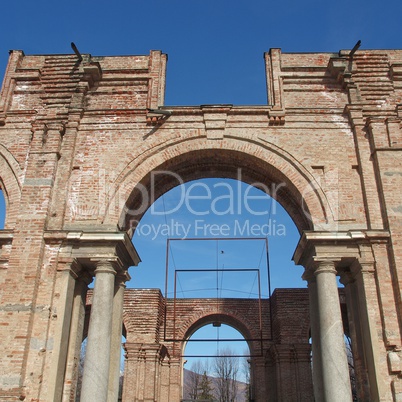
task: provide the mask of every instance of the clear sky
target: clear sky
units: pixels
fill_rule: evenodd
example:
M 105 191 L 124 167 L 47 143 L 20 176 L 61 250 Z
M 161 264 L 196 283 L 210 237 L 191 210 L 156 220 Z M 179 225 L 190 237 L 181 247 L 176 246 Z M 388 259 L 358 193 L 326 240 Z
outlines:
M 125 0 L 105 1 L 73 0 L 60 2 L 47 0 L 5 1 L 1 6 L 0 43 L 0 77 L 5 70 L 9 49 L 21 49 L 27 54 L 72 53 L 70 43 L 74 41 L 81 53 L 90 53 L 95 56 L 110 55 L 148 54 L 151 49 L 157 49 L 169 54 L 165 105 L 190 105 L 223 103 L 236 104 L 263 104 L 267 103 L 263 58 L 263 53 L 278 46 L 284 52 L 337 52 L 341 49 L 351 49 L 358 40 L 362 41 L 361 49 L 402 49 L 402 1 L 344 0 L 333 1 L 311 0 L 300 1 L 292 0 L 271 1 L 261 0 L 233 1 L 221 0 L 149 0 L 145 1 Z M 294 226 L 283 212 L 276 217 L 278 223 L 283 219 L 287 229 L 287 249 L 274 242 L 281 240 L 279 235 L 270 240 L 273 287 L 296 286 L 291 278 L 300 278 L 301 272 L 292 266 L 290 261 L 297 239 Z M 144 261 L 141 266 L 132 270 L 134 286 L 164 287 L 164 272 L 156 274 L 153 270 L 165 265 L 165 235 L 151 242 L 137 234 L 137 246 Z M 165 219 L 147 214 L 141 224 L 156 225 L 166 223 Z M 180 210 L 168 217 L 180 223 L 188 222 L 187 211 Z M 165 203 L 177 200 L 177 192 L 164 195 Z M 139 276 L 140 270 L 151 274 L 151 279 Z M 223 250 L 221 264 L 231 256 Z M 276 277 L 279 266 L 288 273 Z M 260 225 L 269 218 L 261 215 Z M 241 219 L 248 219 L 250 215 L 242 214 Z M 162 209 L 162 198 L 156 207 Z M 232 216 L 233 223 L 237 216 Z
M 157 49 L 169 54 L 166 99 L 166 105 L 193 105 L 215 103 L 250 104 L 265 104 L 267 99 L 262 54 L 275 46 L 286 52 L 337 52 L 341 49 L 351 49 L 358 40 L 362 40 L 362 49 L 379 48 L 402 48 L 402 1 L 346 0 L 331 1 L 313 0 L 296 1 L 238 0 L 149 0 L 145 1 L 129 0 L 73 0 L 67 1 L 35 0 L 4 1 L 1 8 L 0 41 L 0 75 L 5 70 L 9 49 L 22 49 L 27 54 L 62 53 L 72 53 L 70 42 L 75 42 L 80 52 L 96 55 L 148 54 L 150 49 Z

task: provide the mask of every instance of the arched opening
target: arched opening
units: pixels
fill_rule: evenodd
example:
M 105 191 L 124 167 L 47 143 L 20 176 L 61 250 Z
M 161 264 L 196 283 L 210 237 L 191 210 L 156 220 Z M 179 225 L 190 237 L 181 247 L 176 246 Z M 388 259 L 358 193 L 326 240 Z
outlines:
M 270 311 L 264 302 L 268 301 L 274 289 L 306 287 L 301 278 L 302 269 L 295 266 L 291 259 L 300 235 L 291 218 L 279 203 L 260 189 L 264 186 L 253 185 L 233 179 L 206 178 L 187 182 L 164 193 L 153 203 L 134 226 L 133 242 L 143 262 L 131 272 L 132 280 L 127 284 L 129 288 L 143 289 L 158 288 L 162 290 L 163 296 L 174 301 L 167 302 L 166 318 L 174 327 L 173 333 L 163 327 L 164 323 L 159 328 L 160 339 L 167 347 L 171 356 L 179 356 L 181 368 L 184 360 L 188 361 L 183 368 L 191 370 L 194 360 L 211 360 L 206 350 L 197 352 L 200 358 L 189 358 L 187 352 L 177 352 L 179 345 L 187 344 L 187 349 L 192 342 L 188 342 L 189 336 L 199 330 L 207 331 L 208 343 L 217 343 L 216 330 L 225 326 L 218 312 L 209 310 L 209 314 L 215 314 L 215 327 L 205 320 L 198 321 L 197 327 L 191 327 L 190 335 L 184 333 L 187 323 L 180 323 L 180 303 L 191 303 L 191 298 L 201 304 L 200 299 L 234 299 L 233 304 L 247 302 L 256 303 L 250 310 L 256 312 L 254 324 L 256 332 L 247 334 L 247 339 L 251 339 L 253 346 L 245 359 L 256 372 L 257 362 L 265 359 L 264 352 L 272 342 L 273 326 L 267 323 L 262 336 L 258 328 L 261 324 L 260 319 L 271 322 Z M 260 272 L 263 285 L 258 289 L 256 275 L 253 271 L 250 280 L 236 272 L 232 284 L 230 280 L 230 268 L 241 269 L 254 269 Z M 264 380 L 265 374 L 260 370 L 253 378 Z M 258 318 L 258 298 L 263 300 L 263 305 Z M 236 356 L 244 355 L 244 350 L 239 351 L 236 346 Z M 198 365 L 198 371 L 206 369 L 204 365 Z M 251 394 L 256 387 L 251 386 L 247 393 Z M 237 236 L 239 241 L 238 246 L 232 240 Z M 186 386 L 183 373 L 181 385 Z M 230 337 L 229 344 L 237 343 Z M 201 341 L 195 341 L 199 346 L 203 346 Z M 267 274 L 268 264 L 271 268 Z M 191 242 L 183 241 L 190 238 Z
M 281 287 L 305 287 L 305 282 L 301 279 L 302 269 L 292 262 L 292 255 L 299 239 L 299 233 L 296 226 L 287 212 L 278 202 L 258 188 L 237 180 L 216 178 L 195 180 L 173 188 L 158 198 L 135 225 L 135 230 L 132 240 L 141 257 L 141 264 L 132 271 L 132 279 L 127 285 L 134 288 L 154 288 L 165 289 L 166 241 L 170 238 L 180 239 L 199 238 L 228 239 L 233 237 L 244 238 L 268 238 L 268 248 L 272 290 Z M 199 253 L 196 261 L 199 267 L 206 264 L 210 267 L 217 264 L 220 269 L 225 265 L 228 267 L 230 255 L 220 248 L 216 254 L 216 244 L 204 245 L 200 251 L 195 243 L 190 252 Z M 261 259 L 267 259 L 261 243 L 257 244 L 247 243 L 249 254 L 243 252 L 243 258 L 253 256 L 251 265 L 255 267 L 261 266 Z M 171 244 L 169 246 L 172 253 L 171 257 L 178 268 L 184 268 L 188 262 L 182 251 L 184 244 Z M 236 248 L 236 244 L 231 244 L 230 249 Z M 191 243 L 186 243 L 185 247 L 190 247 Z M 224 247 L 230 247 L 227 242 Z
M 189 338 L 183 353 L 185 360 L 183 380 L 183 400 L 187 401 L 198 400 L 226 400 L 249 401 L 252 397 L 250 379 L 250 364 L 252 358 L 249 347 L 242 334 L 234 328 L 225 324 L 216 325 L 212 323 L 204 326 L 194 332 Z M 216 332 L 216 336 L 211 338 L 212 332 Z
M 121 178 L 122 182 L 111 201 L 111 203 L 123 200 L 125 204 L 119 220 L 119 225 L 122 229 L 134 231 L 138 223 L 151 204 L 163 194 L 175 187 L 192 180 L 215 177 L 238 180 L 260 189 L 269 194 L 283 206 L 300 232 L 313 229 L 315 225 L 329 228 L 328 223 L 331 218 L 327 216 L 328 203 L 319 185 L 311 174 L 296 160 L 289 154 L 284 154 L 272 144 L 267 143 L 267 147 L 258 147 L 248 142 L 243 144 L 229 139 L 222 142 L 220 149 L 206 148 L 203 141 L 191 143 L 192 151 L 188 151 L 190 144 L 180 143 L 166 151 L 149 156 L 140 167 L 136 161 L 129 165 Z
M 301 281 L 302 268 L 297 275 L 297 270 L 291 262 L 296 245 L 295 260 L 304 265 L 306 261 L 301 259 L 301 250 L 311 256 L 312 249 L 304 247 L 306 242 L 313 243 L 305 239 L 306 231 L 329 231 L 336 227 L 336 200 L 327 199 L 319 184 L 311 173 L 289 154 L 285 153 L 267 141 L 262 147 L 249 142 L 235 141 L 228 137 L 219 143 L 219 149 L 210 148 L 203 139 L 192 141 L 192 147 L 184 140 L 162 150 L 150 149 L 146 159 L 131 162 L 121 176 L 119 191 L 126 204 L 119 220 L 119 226 L 133 236 L 133 242 L 143 261 L 142 268 L 146 266 L 146 261 L 153 261 L 149 270 L 151 279 L 142 283 L 138 275 L 132 272 L 133 281 L 128 286 L 148 288 L 157 286 L 160 290 L 165 285 L 161 303 L 167 306 L 162 314 L 166 323 L 164 328 L 159 327 L 159 339 L 166 341 L 166 351 L 163 355 L 180 362 L 182 368 L 179 343 L 186 341 L 177 321 L 182 316 L 176 314 L 176 307 L 172 307 L 174 313 L 169 317 L 169 303 L 175 305 L 178 292 L 182 290 L 181 281 L 174 279 L 174 292 L 167 287 L 168 272 L 186 270 L 187 266 L 179 267 L 166 240 L 172 237 L 186 238 L 196 233 L 195 237 L 214 239 L 222 235 L 222 227 L 226 230 L 223 236 L 233 236 L 234 229 L 243 216 L 230 214 L 234 192 L 225 198 L 222 194 L 223 190 L 233 189 L 230 183 L 241 183 L 248 188 L 239 194 L 250 195 L 252 190 L 265 194 L 266 215 L 253 212 L 252 217 L 260 219 L 254 227 L 251 223 L 251 217 L 247 215 L 249 226 L 241 233 L 256 237 L 255 227 L 261 234 L 261 228 L 269 222 L 271 230 L 273 221 L 271 214 L 273 207 L 280 209 L 289 221 L 285 228 L 292 229 L 293 239 L 284 235 L 286 252 L 279 245 L 267 248 L 271 257 L 276 251 L 279 263 L 271 263 L 285 279 L 279 287 L 302 287 L 301 292 L 277 288 L 278 283 L 272 283 L 272 289 L 281 290 L 271 295 L 270 289 L 266 294 L 270 303 L 262 315 L 267 323 L 267 335 L 263 337 L 265 352 L 258 364 L 266 367 L 265 372 L 258 372 L 258 383 L 270 384 L 268 400 L 276 400 L 282 394 L 296 399 L 299 392 L 312 395 L 311 362 L 311 346 L 308 342 L 308 294 L 305 283 Z M 282 237 L 274 229 L 274 235 L 263 233 L 273 244 Z M 193 253 L 191 262 L 198 262 L 209 253 Z M 215 270 L 221 269 L 220 250 L 217 246 Z M 174 214 L 180 213 L 183 204 L 190 215 L 182 214 L 179 220 Z M 172 206 L 168 198 L 169 190 L 176 193 Z M 212 180 L 209 187 L 199 180 Z M 262 399 L 265 391 L 259 390 L 258 400 Z M 165 276 L 157 269 L 165 265 Z M 223 202 L 229 202 L 230 207 L 222 207 Z M 170 302 L 168 298 L 172 293 L 175 300 Z M 292 329 L 286 332 L 286 325 L 292 325 Z M 218 180 L 220 185 L 215 187 L 213 180 Z M 211 183 L 217 193 L 210 192 Z M 298 277 L 293 285 L 290 277 Z M 216 221 L 207 221 L 211 214 Z M 287 378 L 289 382 L 283 382 L 279 378 Z M 298 244 L 301 232 L 304 236 Z M 291 307 L 292 303 L 297 307 L 294 311 Z M 210 206 L 205 209 L 204 201 Z M 268 275 L 271 281 L 274 275 Z

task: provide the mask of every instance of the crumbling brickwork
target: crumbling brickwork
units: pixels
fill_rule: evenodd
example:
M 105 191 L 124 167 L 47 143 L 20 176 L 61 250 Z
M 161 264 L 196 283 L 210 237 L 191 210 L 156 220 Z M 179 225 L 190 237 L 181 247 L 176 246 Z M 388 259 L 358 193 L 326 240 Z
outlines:
M 361 400 L 400 400 L 402 396 L 401 332 L 402 324 L 401 272 L 402 256 L 402 205 L 400 191 L 402 184 L 402 50 L 341 51 L 337 53 L 287 54 L 276 48 L 265 54 L 268 104 L 261 106 L 208 105 L 189 107 L 164 105 L 166 55 L 156 50 L 145 56 L 102 57 L 67 55 L 26 55 L 21 51 L 11 51 L 0 97 L 0 178 L 7 205 L 5 228 L 0 234 L 0 335 L 1 339 L 0 400 L 60 401 L 74 398 L 75 364 L 83 334 L 83 310 L 87 284 L 95 277 L 94 309 L 88 328 L 89 358 L 101 357 L 102 362 L 84 374 L 84 398 L 106 400 L 105 393 L 115 395 L 114 381 L 118 373 L 116 340 L 121 332 L 122 286 L 129 277 L 127 268 L 141 261 L 130 239 L 140 218 L 154 199 L 178 184 L 178 175 L 184 181 L 205 177 L 226 177 L 263 185 L 286 208 L 302 236 L 292 259 L 304 267 L 308 285 L 314 367 L 313 376 L 315 399 L 349 400 L 338 295 L 335 276 L 340 276 L 345 286 L 350 331 L 359 367 Z M 279 348 L 257 364 L 268 367 L 276 356 L 290 353 Z M 153 388 L 167 390 L 169 380 L 164 374 Z M 181 370 L 179 361 L 170 362 L 170 370 Z M 267 373 L 259 382 L 269 381 Z M 169 397 L 179 401 L 179 393 Z M 165 352 L 155 351 L 155 358 Z

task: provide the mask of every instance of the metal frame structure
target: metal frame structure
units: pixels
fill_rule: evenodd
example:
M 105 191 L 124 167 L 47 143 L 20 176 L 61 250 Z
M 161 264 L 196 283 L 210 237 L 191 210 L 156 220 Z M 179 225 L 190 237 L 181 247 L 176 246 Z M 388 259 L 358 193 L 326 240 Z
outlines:
M 237 237 L 235 238 L 171 238 L 167 239 L 166 250 L 166 266 L 165 289 L 165 303 L 164 310 L 165 314 L 164 325 L 164 341 L 169 342 L 222 342 L 236 342 L 240 341 L 253 342 L 261 342 L 261 352 L 263 348 L 263 341 L 272 341 L 272 322 L 271 291 L 270 268 L 269 261 L 268 238 L 261 237 L 245 238 Z M 220 272 L 256 272 L 258 279 L 259 332 L 261 337 L 254 339 L 247 338 L 241 339 L 232 338 L 224 339 L 185 339 L 176 337 L 176 316 L 177 284 L 177 275 L 183 272 L 216 272 L 217 274 Z M 169 263 L 170 241 L 235 241 L 247 241 L 251 240 L 258 241 L 265 241 L 267 274 L 268 297 L 268 301 L 270 305 L 270 329 L 271 331 L 270 338 L 263 338 L 262 333 L 262 324 L 261 281 L 260 268 L 229 268 L 221 269 L 217 268 L 193 269 L 175 269 L 174 276 L 173 319 L 173 335 L 171 338 L 167 336 L 167 327 L 168 307 L 166 301 L 168 293 Z M 222 355 L 182 355 L 182 357 L 222 357 Z M 233 357 L 258 357 L 262 354 L 254 355 L 247 355 L 230 355 Z M 218 307 L 220 298 L 217 295 L 216 301 Z

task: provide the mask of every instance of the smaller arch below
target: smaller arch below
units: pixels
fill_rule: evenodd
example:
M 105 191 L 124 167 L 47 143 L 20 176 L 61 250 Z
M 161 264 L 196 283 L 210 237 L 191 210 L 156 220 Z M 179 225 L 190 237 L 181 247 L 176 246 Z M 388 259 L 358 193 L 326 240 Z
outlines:
M 262 315 L 260 317 L 259 303 L 258 299 L 236 299 L 220 299 L 218 311 L 216 307 L 216 300 L 208 299 L 176 299 L 176 307 L 177 317 L 174 324 L 175 328 L 167 328 L 175 339 L 185 342 L 199 329 L 206 325 L 216 323 L 229 325 L 238 331 L 244 338 L 248 345 L 250 350 L 250 354 L 254 354 L 258 353 L 261 346 L 261 341 L 271 339 L 271 323 L 269 319 L 269 299 L 261 300 L 261 311 Z
M 190 326 L 183 338 L 188 340 L 199 330 L 207 325 L 211 324 L 215 326 L 227 325 L 233 328 L 239 332 L 247 342 L 247 339 L 252 339 L 253 334 L 251 330 L 242 321 L 237 318 L 227 314 L 211 314 L 203 317 Z

